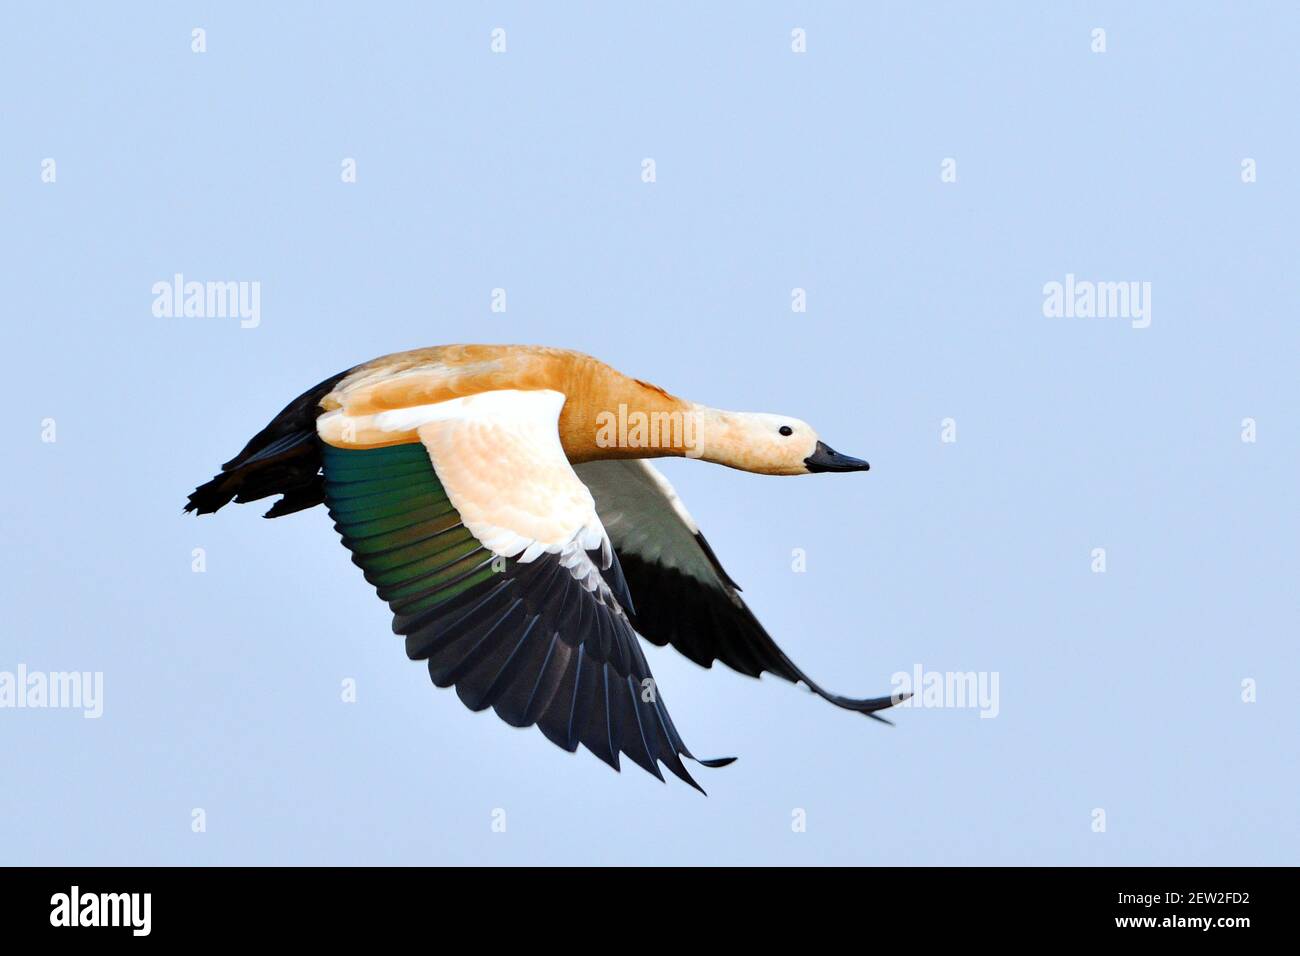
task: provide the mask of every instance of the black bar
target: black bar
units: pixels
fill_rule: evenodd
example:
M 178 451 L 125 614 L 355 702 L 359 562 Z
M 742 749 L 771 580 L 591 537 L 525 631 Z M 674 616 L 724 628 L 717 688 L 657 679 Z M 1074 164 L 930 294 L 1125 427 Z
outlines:
M 1296 873 L 1291 869 L 1235 868 L 698 869 L 641 869 L 258 868 L 25 868 L 0 870 L 0 922 L 7 942 L 35 938 L 52 942 L 72 934 L 87 944 L 111 937 L 209 943 L 281 938 L 332 943 L 409 933 L 453 941 L 460 926 L 505 939 L 528 939 L 538 946 L 576 932 L 575 944 L 596 925 L 612 925 L 643 933 L 645 946 L 693 924 L 750 933 L 777 926 L 798 927 L 801 935 L 849 931 L 864 939 L 930 941 L 937 938 L 1031 940 L 1054 936 L 1185 940 L 1194 935 L 1229 944 L 1258 929 L 1281 930 L 1287 923 L 1279 914 L 1291 895 Z M 74 921 L 117 921 L 117 926 L 71 926 Z

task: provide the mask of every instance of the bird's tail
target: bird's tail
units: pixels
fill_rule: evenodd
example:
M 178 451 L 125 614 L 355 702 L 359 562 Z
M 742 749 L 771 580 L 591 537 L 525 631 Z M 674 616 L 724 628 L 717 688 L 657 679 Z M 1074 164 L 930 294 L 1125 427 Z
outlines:
M 222 472 L 190 493 L 183 511 L 204 514 L 215 512 L 231 501 L 246 503 L 277 494 L 284 495 L 264 516 L 270 518 L 286 515 L 324 503 L 324 484 L 321 475 L 321 452 L 315 428 L 320 402 L 348 372 L 343 372 L 326 380 L 294 399 L 264 428 L 248 442 L 240 453 L 222 466 Z

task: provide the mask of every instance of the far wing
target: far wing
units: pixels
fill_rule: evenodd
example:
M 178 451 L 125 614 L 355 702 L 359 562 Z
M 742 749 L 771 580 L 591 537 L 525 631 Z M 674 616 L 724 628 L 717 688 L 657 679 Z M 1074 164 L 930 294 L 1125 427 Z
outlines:
M 896 703 L 890 696 L 858 700 L 827 692 L 789 659 L 753 615 L 667 479 L 643 459 L 588 462 L 574 468 L 595 498 L 597 511 L 618 557 L 635 605 L 631 620 L 639 634 L 659 645 L 670 644 L 696 663 L 709 668 L 715 659 L 744 674 L 756 677 L 765 671 L 804 686 L 837 706 L 872 716 Z

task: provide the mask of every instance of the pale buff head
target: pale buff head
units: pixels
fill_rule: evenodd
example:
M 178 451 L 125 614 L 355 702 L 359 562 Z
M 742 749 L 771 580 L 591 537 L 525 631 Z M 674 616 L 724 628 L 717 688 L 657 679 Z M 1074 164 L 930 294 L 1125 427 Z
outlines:
M 866 471 L 869 463 L 836 452 L 819 439 L 817 432 L 803 420 L 784 415 L 725 411 L 696 405 L 693 409 L 696 445 L 686 455 L 750 472 L 773 475 L 798 475 L 828 471 Z

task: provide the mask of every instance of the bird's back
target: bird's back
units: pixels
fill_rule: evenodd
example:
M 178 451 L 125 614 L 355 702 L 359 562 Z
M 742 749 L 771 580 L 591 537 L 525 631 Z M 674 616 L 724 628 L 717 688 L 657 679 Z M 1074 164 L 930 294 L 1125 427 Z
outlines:
M 434 403 L 500 389 L 534 390 L 551 389 L 567 396 L 559 427 L 566 448 L 572 448 L 574 460 L 588 460 L 594 451 L 590 423 L 599 411 L 633 401 L 640 407 L 675 407 L 678 400 L 657 388 L 627 377 L 587 354 L 548 346 L 472 344 L 435 346 L 388 354 L 334 375 L 296 397 L 232 459 L 222 466 L 222 473 L 192 492 L 185 510 L 211 514 L 232 500 L 243 503 L 279 494 L 286 496 L 265 515 L 277 518 L 324 502 L 324 483 L 319 473 L 322 461 L 316 423 L 321 413 L 345 409 L 349 416 L 364 416 L 384 411 Z M 418 441 L 412 436 L 396 436 L 396 443 Z
M 566 392 L 575 374 L 598 360 L 573 350 L 531 345 L 444 345 L 393 353 L 355 367 L 339 379 L 333 389 L 321 399 L 322 409 L 331 410 L 346 406 L 350 415 L 364 415 L 392 409 L 432 403 L 498 389 L 535 389 L 548 388 Z

